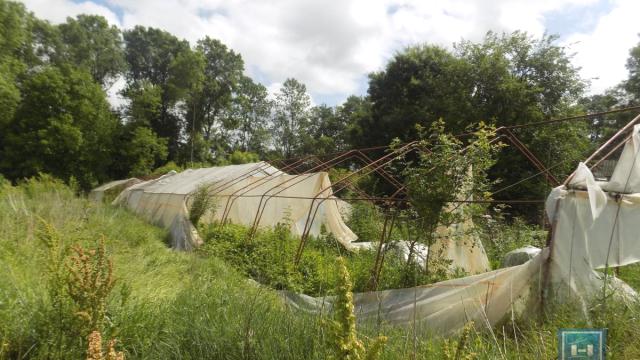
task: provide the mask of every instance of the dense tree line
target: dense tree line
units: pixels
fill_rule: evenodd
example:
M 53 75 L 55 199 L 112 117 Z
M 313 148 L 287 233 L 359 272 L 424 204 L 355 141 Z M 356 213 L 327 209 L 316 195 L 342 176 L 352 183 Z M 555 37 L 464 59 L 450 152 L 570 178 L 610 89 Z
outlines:
M 15 181 L 44 171 L 66 180 L 75 179 L 84 189 L 111 178 L 143 175 L 167 161 L 180 163 L 220 163 L 230 159 L 253 159 L 257 156 L 231 156 L 234 152 L 255 153 L 262 157 L 292 155 L 299 145 L 297 133 L 306 131 L 311 121 L 310 101 L 304 85 L 293 79 L 286 81 L 276 101 L 269 100 L 266 88 L 245 75 L 242 57 L 217 40 L 205 37 L 192 47 L 188 42 L 159 29 L 140 27 L 122 31 L 99 16 L 81 15 L 57 26 L 38 19 L 18 3 L 0 0 L 0 173 Z M 106 93 L 121 78 L 127 83 L 121 93 L 127 103 L 119 109 L 111 109 Z
M 56 26 L 37 18 L 21 4 L 0 0 L 0 173 L 14 181 L 45 171 L 66 180 L 75 179 L 85 189 L 109 179 L 143 175 L 171 160 L 181 165 L 229 163 L 261 158 L 287 158 L 311 154 L 325 154 L 356 147 L 375 146 L 416 139 L 415 124 L 427 127 L 442 118 L 448 132 L 463 133 L 481 121 L 498 126 L 525 124 L 550 118 L 637 104 L 640 100 L 640 45 L 631 50 L 628 64 L 629 78 L 606 93 L 585 97 L 586 81 L 581 79 L 566 49 L 558 45 L 554 36 L 533 37 L 521 32 L 506 34 L 488 33 L 481 42 L 462 41 L 449 49 L 427 44 L 414 45 L 397 53 L 382 70 L 370 74 L 368 92 L 364 97 L 352 96 L 339 106 L 313 106 L 304 83 L 288 78 L 272 99 L 266 88 L 246 75 L 242 56 L 218 40 L 206 36 L 192 44 L 160 29 L 139 26 L 123 31 L 96 15 L 80 15 Z M 563 159 L 578 159 L 625 120 L 625 116 L 605 116 L 589 121 L 520 129 L 517 134 L 547 165 Z M 503 151 L 490 173 L 493 178 L 509 183 L 537 172 L 516 152 Z M 502 191 L 500 197 L 541 197 L 549 185 L 542 181 Z M 111 109 L 106 92 L 117 82 L 126 82 L 121 94 L 126 103 L 118 109 Z M 572 161 L 553 169 L 559 175 L 571 171 Z

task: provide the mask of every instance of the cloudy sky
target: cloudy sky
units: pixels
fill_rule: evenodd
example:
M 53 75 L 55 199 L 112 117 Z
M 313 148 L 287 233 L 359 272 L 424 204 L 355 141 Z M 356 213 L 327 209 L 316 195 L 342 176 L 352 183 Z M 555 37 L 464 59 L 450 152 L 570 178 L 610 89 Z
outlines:
M 139 25 L 158 27 L 193 42 L 207 35 L 219 39 L 241 54 L 245 61 L 247 73 L 273 91 L 288 77 L 294 77 L 306 84 L 315 103 L 338 104 L 349 95 L 366 93 L 368 73 L 381 69 L 394 52 L 408 45 L 425 42 L 448 46 L 462 39 L 480 40 L 488 30 L 501 31 L 524 30 L 534 35 L 541 35 L 546 32 L 560 35 L 560 44 L 568 45 L 575 54 L 574 63 L 581 68 L 583 77 L 591 80 L 591 92 L 596 93 L 614 85 L 626 77 L 625 64 L 629 49 L 640 41 L 637 17 L 640 12 L 640 1 L 632 0 L 443 0 L 437 1 L 413 0 L 117 0 L 22 0 L 39 17 L 57 23 L 81 13 L 101 14 L 112 23 L 124 29 Z

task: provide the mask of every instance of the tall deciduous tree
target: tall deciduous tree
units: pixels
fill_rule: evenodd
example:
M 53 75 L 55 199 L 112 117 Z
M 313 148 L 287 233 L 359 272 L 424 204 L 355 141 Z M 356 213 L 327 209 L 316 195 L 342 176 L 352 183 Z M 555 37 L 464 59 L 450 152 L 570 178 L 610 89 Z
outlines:
M 113 83 L 124 71 L 126 64 L 124 57 L 124 49 L 120 30 L 115 26 L 110 26 L 105 18 L 97 15 L 80 15 L 75 18 L 67 18 L 66 23 L 60 24 L 59 28 L 64 46 L 64 59 L 77 66 L 85 68 L 92 76 L 94 80 L 106 88 L 110 87 Z
M 520 125 L 557 117 L 574 115 L 582 111 L 575 104 L 582 94 L 585 86 L 564 47 L 557 45 L 555 36 L 532 37 L 522 32 L 517 32 L 510 34 L 488 34 L 482 43 L 463 42 L 455 46 L 458 56 L 469 62 L 473 81 L 471 104 L 475 119 L 490 121 L 498 126 Z M 591 144 L 588 140 L 589 126 L 585 122 L 558 123 L 553 126 L 532 126 L 514 132 L 546 166 L 555 166 L 552 171 L 558 179 L 563 179 L 572 171 L 577 161 L 588 154 Z M 521 154 L 513 148 L 502 151 L 495 166 L 491 170 L 492 178 L 504 180 L 494 190 L 534 175 L 539 171 Z M 500 199 L 543 199 L 553 185 L 541 176 L 501 192 L 496 197 Z M 526 214 L 533 220 L 539 220 L 542 215 L 542 208 L 527 206 L 515 210 Z
M 197 42 L 196 50 L 203 61 L 203 75 L 201 85 L 191 98 L 186 107 L 187 113 L 186 117 L 190 129 L 194 128 L 193 120 L 197 131 L 202 132 L 205 140 L 210 141 L 227 142 L 227 130 L 233 127 L 232 104 L 243 76 L 244 64 L 241 56 L 216 39 L 206 37 Z M 229 144 L 217 144 L 223 148 Z
M 584 85 L 564 48 L 554 44 L 555 37 L 545 36 L 537 40 L 521 32 L 505 35 L 488 33 L 483 42 L 477 43 L 466 41 L 456 44 L 453 52 L 436 46 L 426 45 L 411 47 L 396 55 L 383 71 L 371 74 L 368 93 L 372 106 L 372 117 L 362 119 L 362 126 L 374 132 L 355 140 L 364 145 L 378 145 L 387 143 L 395 137 L 406 139 L 414 137 L 413 125 L 418 123 L 424 126 L 442 117 L 449 131 L 462 132 L 469 125 L 481 120 L 493 121 L 498 125 L 522 124 L 561 114 L 568 106 L 576 101 L 582 93 Z
M 561 114 L 582 95 L 585 85 L 579 76 L 577 68 L 572 65 L 565 48 L 556 44 L 557 36 L 546 36 L 534 38 L 522 32 L 500 35 L 489 32 L 482 43 L 464 41 L 455 45 L 456 55 L 471 64 L 469 69 L 472 81 L 471 105 L 476 111 L 476 117 L 494 121 L 499 125 L 521 124 Z
M 152 120 L 161 117 L 162 99 L 162 91 L 161 87 L 145 80 L 134 83 L 127 89 L 127 93 L 130 103 L 124 112 L 128 124 L 132 124 L 139 126 L 152 127 Z
M 621 87 L 617 87 L 607 90 L 601 94 L 597 94 L 582 98 L 578 103 L 585 113 L 597 113 L 604 112 L 617 107 L 627 106 L 625 93 Z M 628 115 L 622 114 L 603 114 L 601 115 L 592 117 L 590 121 L 589 136 L 591 141 L 595 143 L 600 143 L 606 139 L 622 127 L 625 123 L 629 121 Z
M 121 158 L 125 165 L 125 169 L 128 170 L 127 176 L 142 176 L 148 174 L 155 168 L 159 166 L 167 157 L 167 141 L 163 138 L 158 138 L 156 134 L 150 129 L 146 127 L 134 127 L 133 130 L 125 129 L 125 136 L 121 145 L 118 149 Z
M 289 158 L 299 154 L 302 143 L 301 139 L 308 135 L 309 125 L 309 113 L 311 104 L 311 100 L 306 90 L 306 86 L 295 79 L 289 78 L 283 84 L 276 96 L 275 105 L 275 112 L 272 127 L 274 146 L 283 158 Z
M 488 33 L 481 43 L 465 41 L 456 44 L 453 51 L 427 45 L 411 47 L 396 55 L 383 71 L 370 75 L 369 96 L 371 103 L 371 116 L 362 116 L 351 130 L 355 146 L 373 146 L 387 143 L 396 137 L 404 141 L 415 140 L 414 124 L 428 126 L 439 118 L 444 119 L 448 132 L 459 133 L 466 131 L 467 126 L 483 120 L 498 126 L 524 124 L 576 112 L 575 105 L 585 86 L 564 47 L 555 44 L 556 37 L 534 38 L 524 33 L 517 32 L 510 34 Z M 538 127 L 519 131 L 518 134 L 544 162 L 555 161 L 555 153 L 570 158 L 579 158 L 588 148 L 588 127 L 577 124 L 560 124 L 551 129 Z M 493 178 L 501 178 L 508 184 L 538 172 L 521 155 L 510 151 L 503 151 L 492 171 Z M 546 191 L 544 182 L 529 188 L 515 187 L 501 194 L 509 198 L 542 197 Z M 558 173 L 567 172 L 572 164 L 555 168 Z
M 459 123 L 468 123 L 471 116 L 470 97 L 472 91 L 469 64 L 443 48 L 433 46 L 421 45 L 407 49 L 396 55 L 383 71 L 371 74 L 368 91 L 372 106 L 372 116 L 359 119 L 359 128 L 366 130 L 360 137 L 354 139 L 356 147 L 387 144 L 394 138 L 407 139 L 415 137 L 414 124 L 428 125 L 443 116 L 449 128 L 460 128 Z
M 10 122 L 14 115 L 20 101 L 21 97 L 20 91 L 16 85 L 16 77 L 19 70 L 15 68 L 20 68 L 22 64 L 12 59 L 8 59 L 6 60 L 0 60 L 0 133 L 4 133 L 4 128 Z M 2 139 L 2 135 L 0 135 L 0 143 Z
M 237 94 L 234 99 L 234 117 L 236 122 L 235 127 L 237 130 L 237 147 L 246 152 L 248 151 L 260 154 L 265 154 L 267 150 L 266 147 L 269 139 L 269 135 L 267 127 L 272 108 L 272 103 L 268 98 L 268 91 L 263 85 L 256 83 L 249 77 L 243 76 L 240 81 Z
M 616 108 L 622 108 L 640 104 L 640 44 L 630 50 L 626 65 L 628 72 L 628 78 L 616 86 L 606 89 L 603 93 L 591 95 L 580 99 L 579 104 L 585 113 L 593 113 L 604 112 Z M 637 115 L 635 112 L 621 112 L 623 113 L 603 114 L 591 117 L 590 132 L 590 137 L 593 142 L 598 144 L 603 142 Z
M 6 127 L 12 119 L 21 100 L 20 81 L 25 72 L 31 66 L 43 64 L 36 55 L 36 49 L 43 49 L 51 47 L 45 44 L 39 45 L 38 38 L 42 28 L 48 25 L 38 20 L 29 13 L 22 4 L 8 1 L 0 1 L 0 145 L 4 134 L 8 134 Z
M 340 113 L 341 107 L 334 108 L 323 104 L 312 108 L 310 112 L 310 124 L 307 136 L 302 138 L 304 145 L 304 152 L 310 154 L 325 154 L 334 153 L 341 150 L 345 150 L 346 146 L 346 139 L 347 121 Z
M 626 66 L 629 73 L 628 79 L 623 84 L 624 88 L 633 98 L 635 102 L 640 102 L 640 44 L 631 49 L 629 58 L 628 58 Z
M 112 159 L 113 139 L 118 120 L 111 113 L 105 94 L 97 83 L 93 82 L 89 73 L 69 67 L 58 68 L 48 65 L 30 74 L 22 86 L 23 99 L 17 110 L 16 115 L 7 127 L 8 133 L 4 141 L 0 165 L 0 171 L 13 179 L 32 176 L 40 172 L 50 173 L 63 179 L 69 179 L 73 175 L 85 189 L 109 178 L 108 170 Z
M 365 137 L 365 133 L 369 129 L 365 129 L 361 126 L 372 123 L 371 119 L 372 113 L 372 103 L 368 97 L 360 97 L 351 95 L 337 110 L 337 115 L 346 126 L 346 131 L 344 135 L 345 139 L 345 146 L 357 146 Z
M 137 107 L 135 101 L 141 98 L 134 96 L 139 89 L 148 89 L 147 83 L 159 88 L 159 110 L 148 114 L 153 116 L 145 120 L 158 135 L 168 140 L 170 158 L 176 157 L 180 142 L 180 137 L 183 126 L 183 120 L 180 116 L 178 106 L 188 95 L 189 89 L 199 76 L 201 69 L 201 62 L 199 57 L 192 52 L 187 41 L 181 40 L 166 32 L 158 29 L 137 26 L 133 29 L 124 32 L 124 39 L 126 47 L 125 56 L 128 64 L 127 79 L 128 85 L 123 94 L 131 99 L 129 107 Z M 143 95 L 143 99 L 149 98 Z

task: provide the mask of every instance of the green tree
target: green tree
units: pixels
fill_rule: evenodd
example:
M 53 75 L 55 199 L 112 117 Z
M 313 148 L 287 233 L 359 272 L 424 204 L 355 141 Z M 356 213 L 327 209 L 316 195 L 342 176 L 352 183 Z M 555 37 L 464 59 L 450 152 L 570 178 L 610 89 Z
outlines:
M 167 143 L 166 139 L 160 138 L 150 129 L 146 127 L 136 127 L 131 133 L 129 139 L 123 145 L 121 149 L 122 158 L 127 162 L 127 167 L 129 170 L 129 176 L 143 176 L 149 174 L 155 168 L 164 162 L 167 157 Z
M 340 114 L 340 108 L 333 108 L 323 104 L 322 105 L 311 107 L 309 117 L 309 128 L 307 134 L 301 134 L 302 150 L 305 154 L 326 154 L 338 152 L 347 148 L 346 138 L 347 130 L 347 119 Z
M 192 52 L 187 41 L 179 39 L 167 32 L 157 29 L 137 26 L 123 33 L 125 45 L 125 56 L 128 66 L 128 70 L 126 74 L 127 86 L 123 93 L 126 97 L 131 99 L 128 111 L 133 112 L 132 108 L 137 106 L 136 101 L 141 99 L 148 100 L 147 96 L 139 97 L 136 92 L 141 88 L 148 89 L 150 84 L 158 88 L 159 96 L 159 109 L 148 114 L 149 118 L 145 120 L 159 137 L 167 138 L 170 158 L 175 158 L 180 144 L 180 134 L 183 127 L 183 121 L 179 111 L 179 103 L 187 98 L 190 87 L 197 81 L 201 69 L 199 57 Z
M 213 156 L 212 149 L 213 145 L 211 141 L 206 140 L 201 133 L 197 132 L 189 134 L 188 142 L 182 146 L 178 155 L 178 163 L 187 165 L 188 166 L 192 166 L 195 164 L 213 164 L 215 160 Z
M 34 67 L 60 63 L 64 63 L 60 56 L 62 45 L 59 29 L 48 22 L 37 18 L 31 13 L 26 10 L 23 4 L 15 2 L 0 0 L 0 58 L 5 59 L 11 58 L 20 62 L 25 66 L 24 70 Z
M 551 118 L 575 115 L 581 112 L 580 106 L 574 106 L 582 94 L 585 86 L 564 47 L 555 44 L 557 36 L 545 36 L 536 39 L 522 32 L 500 35 L 489 32 L 482 43 L 462 42 L 456 46 L 456 53 L 471 64 L 473 84 L 471 102 L 476 119 L 490 121 L 498 127 L 531 123 Z M 569 122 L 546 126 L 535 126 L 522 129 L 514 132 L 542 162 L 549 166 L 555 166 L 552 171 L 556 178 L 563 179 L 573 170 L 577 162 L 589 153 L 591 146 L 589 140 L 589 125 L 585 122 Z M 493 190 L 499 190 L 504 186 L 532 176 L 540 171 L 513 147 L 500 152 L 497 163 L 491 170 L 491 178 L 503 180 Z M 497 199 L 544 199 L 552 185 L 541 176 L 496 194 Z M 540 221 L 543 209 L 527 206 L 514 209 L 515 213 L 524 213 L 530 220 Z
M 605 112 L 613 108 L 627 106 L 624 102 L 625 95 L 621 87 L 616 87 L 605 91 L 605 93 L 593 95 L 580 99 L 578 103 L 585 113 L 594 113 Z M 629 120 L 625 114 L 606 114 L 592 117 L 590 123 L 589 135 L 592 142 L 596 143 L 600 143 L 609 137 Z
M 496 130 L 481 123 L 467 144 L 445 132 L 444 121 L 440 120 L 433 123 L 428 130 L 417 124 L 416 131 L 420 139 L 419 143 L 422 149 L 430 149 L 419 153 L 416 160 L 409 159 L 403 169 L 412 212 L 416 215 L 417 237 L 414 241 L 421 241 L 429 247 L 434 243 L 437 226 L 448 227 L 452 224 L 461 222 L 472 214 L 472 205 L 467 205 L 463 211 L 458 211 L 454 200 L 480 199 L 487 200 L 487 192 L 490 187 L 488 171 L 495 163 L 500 144 L 491 142 Z M 430 268 L 432 261 L 436 264 L 441 263 L 432 255 L 428 253 L 425 266 L 426 275 L 432 277 L 431 281 L 437 280 L 436 271 Z
M 254 152 L 260 154 L 265 154 L 267 150 L 266 147 L 269 140 L 269 133 L 267 128 L 272 108 L 272 103 L 268 98 L 268 91 L 262 84 L 256 83 L 249 77 L 243 76 L 240 81 L 237 93 L 234 99 L 234 117 L 237 122 L 237 146 L 240 150 Z
M 20 71 L 14 68 L 21 67 L 19 62 L 17 62 L 10 60 L 0 60 L 0 132 L 5 133 L 5 128 L 9 123 L 13 117 L 21 99 L 21 95 L 16 83 L 16 75 Z M 2 138 L 0 134 L 0 143 Z
M 62 56 L 62 41 L 58 27 L 55 26 L 46 21 L 31 17 L 30 24 L 30 37 L 29 48 L 25 50 L 24 54 L 25 62 L 31 67 L 47 65 L 62 65 L 66 62 Z
M 168 158 L 182 164 L 193 161 L 208 163 L 229 161 L 235 150 L 242 150 L 236 158 L 255 159 L 255 153 L 265 154 L 269 150 L 267 122 L 271 117 L 271 105 L 266 88 L 243 75 L 244 65 L 241 56 L 217 40 L 207 37 L 199 41 L 194 51 L 188 43 L 162 30 L 138 26 L 123 33 L 100 16 L 80 15 L 57 26 L 35 18 L 22 4 L 0 0 L 0 170 L 13 180 L 44 172 L 66 179 L 77 178 L 85 188 L 110 178 L 144 174 Z M 122 93 L 129 101 L 116 112 L 112 112 L 106 100 L 105 89 L 112 85 L 123 74 L 127 84 Z
M 105 88 L 109 88 L 113 83 L 124 71 L 126 64 L 124 57 L 124 49 L 120 30 L 115 26 L 110 26 L 105 18 L 97 15 L 80 15 L 75 18 L 67 18 L 66 23 L 60 24 L 59 28 L 64 46 L 64 55 L 65 60 L 88 71 L 96 82 L 100 83 Z
M 427 127 L 439 118 L 443 118 L 448 132 L 462 133 L 469 125 L 483 120 L 497 127 L 530 123 L 554 117 L 576 114 L 579 110 L 575 105 L 585 86 L 564 47 L 556 45 L 554 35 L 535 38 L 521 32 L 500 35 L 489 32 L 481 43 L 465 41 L 455 44 L 453 52 L 430 44 L 411 47 L 398 54 L 389 62 L 384 70 L 370 75 L 369 89 L 370 115 L 362 115 L 349 127 L 353 145 L 358 147 L 384 144 L 397 137 L 403 141 L 416 140 L 415 123 Z M 557 153 L 568 159 L 579 159 L 589 148 L 588 125 L 576 123 L 564 123 L 549 127 L 536 127 L 519 130 L 516 135 L 545 163 L 557 162 Z M 521 155 L 512 149 L 503 151 L 491 172 L 493 179 L 503 179 L 503 184 L 510 184 L 539 172 Z M 544 181 L 536 181 L 499 193 L 506 199 L 543 198 L 548 189 Z M 570 171 L 574 163 L 568 162 L 553 169 L 560 178 Z
M 302 143 L 302 139 L 308 135 L 309 125 L 309 115 L 311 100 L 306 90 L 306 86 L 295 79 L 289 78 L 283 84 L 276 96 L 274 107 L 275 112 L 272 127 L 272 134 L 275 147 L 282 157 L 289 158 L 300 154 Z
M 24 45 L 30 41 L 30 14 L 28 14 L 23 4 L 14 2 L 4 1 L 0 1 L 0 24 L 3 24 L 0 28 L 0 56 L 8 56 L 19 57 L 21 49 L 24 49 Z
M 372 123 L 371 117 L 372 115 L 372 104 L 369 97 L 360 97 L 351 95 L 343 104 L 337 107 L 336 111 L 337 115 L 346 126 L 344 137 L 345 147 L 356 146 L 365 138 L 365 132 L 368 130 L 361 127 L 364 125 Z
M 202 60 L 202 81 L 192 95 L 185 106 L 186 112 L 186 121 L 190 134 L 194 129 L 198 133 L 202 133 L 205 141 L 210 142 L 217 151 L 224 153 L 229 151 L 231 147 L 230 138 L 230 132 L 238 127 L 238 121 L 233 111 L 233 104 L 243 77 L 244 64 L 241 56 L 216 39 L 206 37 L 198 41 L 196 51 Z
M 152 119 L 156 119 L 161 116 L 162 100 L 162 91 L 161 87 L 146 80 L 142 80 L 132 85 L 127 91 L 127 95 L 130 101 L 129 106 L 125 109 L 124 114 L 128 123 L 134 124 L 140 126 L 152 127 Z
M 112 140 L 118 122 L 111 112 L 104 93 L 98 84 L 93 81 L 88 73 L 68 67 L 59 68 L 51 66 L 47 66 L 31 73 L 22 85 L 23 98 L 12 121 L 8 124 L 3 146 L 0 167 L 1 171 L 13 179 L 33 176 L 40 172 L 45 172 L 66 180 L 75 177 L 85 189 L 107 179 L 109 166 L 112 160 Z
M 566 49 L 555 44 L 556 37 L 547 36 L 537 39 L 520 32 L 500 35 L 489 32 L 481 44 L 465 41 L 456 44 L 453 52 L 436 46 L 421 45 L 408 48 L 394 57 L 383 71 L 371 74 L 368 93 L 372 106 L 372 117 L 363 117 L 361 127 L 374 132 L 355 140 L 361 145 L 378 145 L 386 143 L 396 137 L 405 140 L 416 138 L 412 126 L 417 123 L 426 126 L 440 118 L 444 119 L 447 129 L 455 133 L 464 131 L 466 127 L 480 120 L 492 121 L 498 126 L 528 123 L 563 114 L 581 95 L 585 84 L 579 77 L 577 69 L 571 65 Z
M 22 4 L 5 1 L 0 1 L 0 145 L 2 142 L 3 135 L 6 135 L 6 127 L 12 119 L 19 104 L 21 99 L 21 94 L 18 85 L 18 79 L 24 72 L 27 68 L 24 53 L 30 48 L 31 38 L 31 29 L 33 18 L 27 12 Z
M 591 113 L 602 112 L 616 108 L 622 108 L 634 106 L 640 104 L 640 43 L 629 50 L 629 57 L 627 60 L 626 67 L 628 71 L 628 77 L 618 85 L 605 90 L 602 94 L 596 94 L 581 99 L 579 103 L 585 112 Z M 592 118 L 590 131 L 591 138 L 596 144 L 600 144 L 607 139 L 637 115 L 635 112 L 622 112 L 624 113 L 606 114 L 597 116 Z
M 640 44 L 631 49 L 629 58 L 628 58 L 626 66 L 629 73 L 628 79 L 622 84 L 627 93 L 631 95 L 634 101 L 637 102 L 640 100 Z
M 371 74 L 368 92 L 372 104 L 371 115 L 359 118 L 358 128 L 365 130 L 353 139 L 356 147 L 376 146 L 390 143 L 395 137 L 406 140 L 415 138 L 414 124 L 427 126 L 442 116 L 452 131 L 464 128 L 464 124 L 468 124 L 472 115 L 469 96 L 472 88 L 471 81 L 469 77 L 470 65 L 443 48 L 433 46 L 421 45 L 409 48 L 395 56 L 383 71 Z

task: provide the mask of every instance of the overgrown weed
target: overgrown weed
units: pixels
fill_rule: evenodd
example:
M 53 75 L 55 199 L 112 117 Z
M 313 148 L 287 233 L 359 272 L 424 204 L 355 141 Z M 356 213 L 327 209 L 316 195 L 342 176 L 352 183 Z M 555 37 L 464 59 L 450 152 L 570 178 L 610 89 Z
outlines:
M 305 314 L 286 307 L 278 294 L 267 287 L 247 282 L 243 275 L 212 254 L 188 254 L 169 250 L 162 242 L 166 232 L 148 224 L 124 210 L 105 205 L 92 205 L 74 196 L 72 191 L 56 182 L 30 180 L 19 186 L 5 186 L 0 195 L 0 266 L 5 270 L 0 280 L 0 359 L 58 359 L 83 358 L 88 349 L 87 340 L 72 330 L 73 302 L 69 297 L 61 302 L 65 321 L 60 322 L 53 308 L 49 290 L 49 271 L 60 266 L 49 267 L 50 248 L 44 238 L 39 217 L 57 229 L 59 250 L 53 251 L 68 259 L 74 244 L 94 250 L 100 233 L 105 235 L 104 244 L 113 263 L 113 275 L 118 281 L 105 302 L 106 316 L 101 335 L 102 339 L 119 338 L 117 349 L 130 359 L 244 359 L 325 359 L 330 353 L 327 348 L 328 330 L 321 324 L 322 316 Z M 373 340 L 381 333 L 388 337 L 380 359 L 443 359 L 448 346 L 449 355 L 482 359 L 548 359 L 557 357 L 557 329 L 561 327 L 605 327 L 609 329 L 608 349 L 612 359 L 640 359 L 635 334 L 640 333 L 640 305 L 609 299 L 606 306 L 590 305 L 589 318 L 568 304 L 550 305 L 542 318 L 532 311 L 527 312 L 533 318 L 509 320 L 490 331 L 478 324 L 468 332 L 451 335 L 447 345 L 439 334 L 417 333 L 415 339 L 412 330 L 387 324 L 357 323 L 358 338 L 371 348 Z M 338 248 L 330 242 L 318 241 L 311 247 L 332 255 L 332 264 L 315 269 L 311 260 L 304 271 L 320 273 L 315 289 L 327 292 L 339 282 L 334 260 Z M 359 272 L 368 280 L 370 265 L 351 261 L 346 254 L 347 269 L 352 272 L 354 289 L 358 286 Z M 223 231 L 239 231 L 238 241 L 245 240 L 242 227 L 224 226 Z M 67 274 L 62 273 L 57 281 L 63 283 Z M 246 254 L 241 250 L 234 255 L 241 258 Z M 56 336 L 61 336 L 64 341 L 56 343 Z M 622 268 L 621 275 L 633 271 Z M 278 254 L 292 261 L 293 256 Z M 333 283 L 327 281 L 332 275 L 336 278 Z M 280 243 L 278 250 L 289 245 Z M 56 344 L 63 344 L 59 352 Z

